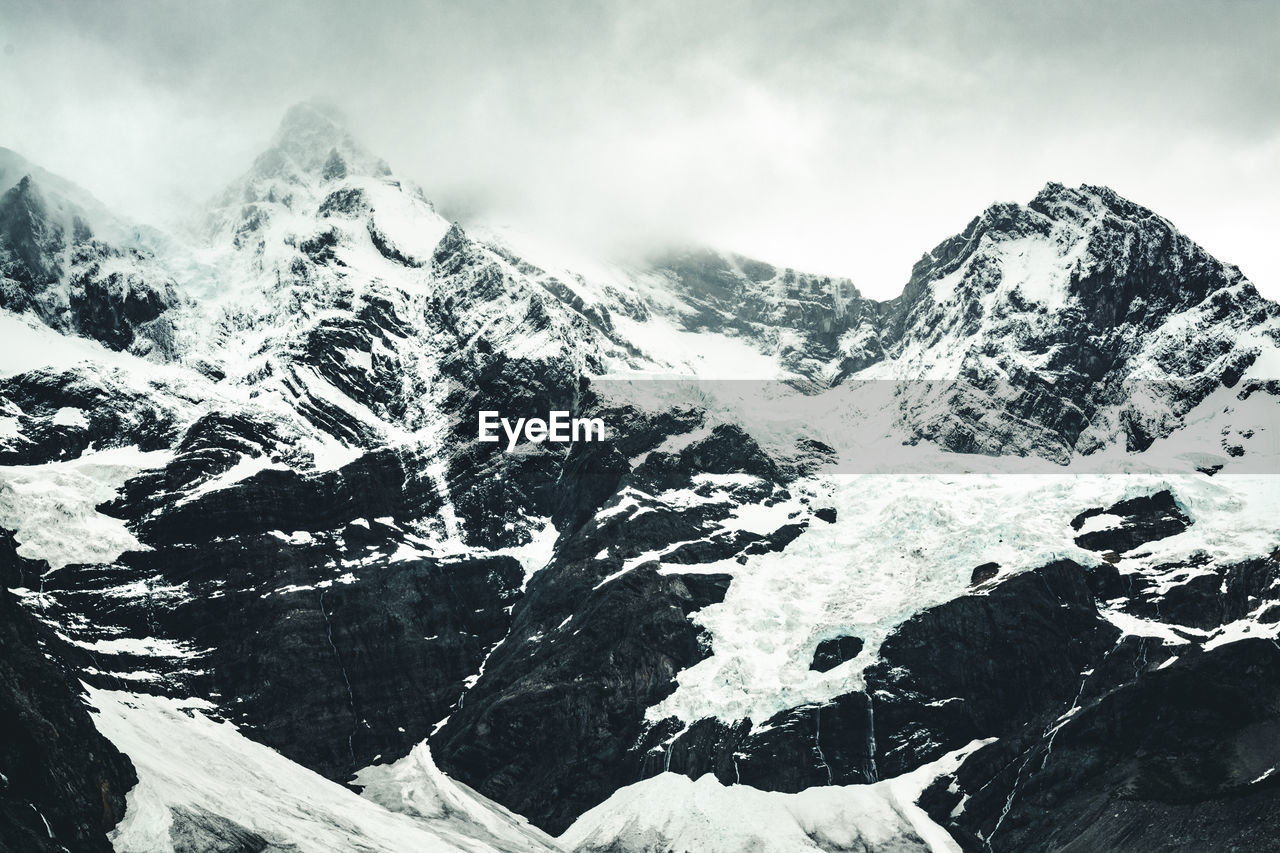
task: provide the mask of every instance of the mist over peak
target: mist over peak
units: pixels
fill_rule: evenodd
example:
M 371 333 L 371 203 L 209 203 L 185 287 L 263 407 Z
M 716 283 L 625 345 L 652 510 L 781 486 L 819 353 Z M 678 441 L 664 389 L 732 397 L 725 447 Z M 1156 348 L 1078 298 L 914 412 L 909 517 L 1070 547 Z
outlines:
M 291 112 L 285 127 L 311 139 L 290 156 L 302 171 L 322 170 L 332 148 L 343 154 L 352 134 L 372 158 L 347 157 L 347 167 L 373 172 L 382 157 L 444 209 L 543 233 L 562 242 L 635 253 L 683 241 L 710 244 L 779 264 L 851 276 L 865 292 L 887 297 L 901 289 L 922 246 L 933 245 L 995 199 L 1029 199 L 1050 175 L 1067 184 L 1107 185 L 1164 213 L 1217 255 L 1238 264 L 1265 289 L 1280 286 L 1280 265 L 1269 245 L 1280 224 L 1279 85 L 1266 59 L 1276 50 L 1274 16 L 1264 5 L 1130 4 L 1121 11 L 1095 4 L 955 7 L 920 0 L 894 6 L 822 2 L 785 13 L 764 3 L 686 7 L 670 3 L 459 7 L 431 2 L 409 10 L 378 6 L 356 15 L 336 3 L 221 4 L 216 11 L 160 3 L 40 4 L 5 12 L 12 52 L 0 57 L 0 105 L 9 119 L 0 139 L 140 221 L 160 223 L 218 194 L 268 148 L 287 108 L 318 92 L 350 116 L 345 123 L 321 103 Z

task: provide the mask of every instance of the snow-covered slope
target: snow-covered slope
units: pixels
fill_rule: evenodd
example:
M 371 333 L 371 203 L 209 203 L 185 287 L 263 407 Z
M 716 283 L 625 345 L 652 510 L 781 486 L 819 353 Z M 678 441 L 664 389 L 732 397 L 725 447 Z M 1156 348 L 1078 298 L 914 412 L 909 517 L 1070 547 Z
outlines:
M 201 704 L 90 688 L 87 694 L 99 729 L 131 757 L 139 773 L 139 784 L 129 795 L 125 819 L 112 833 L 113 846 L 121 853 L 154 853 L 161 850 L 283 849 L 323 853 L 339 850 L 367 853 L 398 853 L 402 851 L 553 851 L 560 848 L 549 838 L 442 776 L 415 779 L 417 800 L 435 805 L 436 809 L 419 808 L 412 817 L 392 812 L 244 737 L 232 725 L 209 720 Z
M 684 776 L 666 773 L 621 789 L 605 802 L 586 813 L 559 838 L 569 849 L 582 852 L 622 850 L 638 853 L 663 853 L 676 847 L 708 853 L 738 853 L 742 851 L 838 851 L 863 850 L 948 853 L 962 849 L 915 804 L 922 790 L 938 776 L 954 771 L 964 757 L 982 744 L 976 743 L 900 777 L 871 785 L 811 788 L 794 794 L 760 791 L 747 786 L 721 784 L 710 773 L 693 782 Z

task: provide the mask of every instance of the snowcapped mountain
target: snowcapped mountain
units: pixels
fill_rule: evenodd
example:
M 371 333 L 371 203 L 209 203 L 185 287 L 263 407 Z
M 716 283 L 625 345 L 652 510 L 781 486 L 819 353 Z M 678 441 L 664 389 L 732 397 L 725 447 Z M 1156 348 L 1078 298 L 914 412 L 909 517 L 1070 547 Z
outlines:
M 921 259 L 898 299 L 870 301 L 852 285 L 702 248 L 672 250 L 643 265 L 584 258 L 510 230 L 453 224 L 358 141 L 332 109 L 308 103 L 290 109 L 267 149 L 179 235 L 164 235 L 117 219 L 82 190 L 0 150 L 0 503 L 1 713 L 19 736 L 0 747 L 1 839 L 18 850 L 315 850 L 1072 849 L 1156 847 L 1173 826 L 1202 848 L 1275 840 L 1275 704 L 1265 675 L 1280 664 L 1279 307 L 1157 215 L 1102 188 L 1049 185 L 1027 205 L 996 204 Z M 479 442 L 478 411 L 539 417 L 558 408 L 608 424 L 603 443 Z
M 128 227 L 102 209 L 95 200 L 65 182 L 34 169 L 14 153 L 0 148 L 0 176 L 6 189 L 0 197 L 0 269 L 4 270 L 0 306 L 12 312 L 33 314 L 51 327 L 98 340 L 110 348 L 144 355 L 154 350 L 163 357 L 173 346 L 173 329 L 163 314 L 178 301 L 172 281 L 143 247 L 141 230 L 130 235 Z
M 1160 217 L 1104 188 L 1049 185 L 1027 205 L 995 205 L 919 261 L 902 296 L 886 305 L 883 344 L 888 358 L 861 376 L 959 380 L 965 394 L 997 393 L 989 405 L 1042 434 L 1035 442 L 1005 431 L 984 437 L 946 423 L 921 424 L 922 432 L 956 449 L 1006 453 L 1010 442 L 1024 451 L 1055 444 L 1050 455 L 1063 459 L 1120 441 L 1130 450 L 1141 450 L 1176 427 L 1180 418 L 1220 387 L 1275 375 L 1276 305 L 1263 299 L 1240 271 L 1213 258 Z M 956 398 L 946 407 L 953 410 L 974 403 Z

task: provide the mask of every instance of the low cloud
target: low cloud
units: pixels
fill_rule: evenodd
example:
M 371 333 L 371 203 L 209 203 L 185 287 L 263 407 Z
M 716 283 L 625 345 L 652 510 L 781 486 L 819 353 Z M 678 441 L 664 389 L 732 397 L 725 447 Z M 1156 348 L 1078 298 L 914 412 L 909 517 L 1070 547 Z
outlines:
M 1280 8 L 1271 3 L 964 3 L 920 0 L 900 3 L 381 3 L 364 10 L 337 3 L 10 2 L 0 14 L 0 143 L 72 179 L 140 219 L 160 221 L 209 196 L 248 165 L 290 103 L 319 95 L 342 106 L 366 143 L 450 210 L 494 219 L 607 251 L 636 251 L 671 242 L 705 241 L 792 266 L 851 276 L 869 294 L 886 298 L 899 292 L 915 259 L 994 200 L 1028 200 L 1047 180 L 1106 184 L 1163 214 L 1216 254 L 1241 266 L 1269 295 L 1280 296 L 1280 261 L 1272 247 L 1280 226 L 1280 80 L 1272 65 L 1280 43 Z

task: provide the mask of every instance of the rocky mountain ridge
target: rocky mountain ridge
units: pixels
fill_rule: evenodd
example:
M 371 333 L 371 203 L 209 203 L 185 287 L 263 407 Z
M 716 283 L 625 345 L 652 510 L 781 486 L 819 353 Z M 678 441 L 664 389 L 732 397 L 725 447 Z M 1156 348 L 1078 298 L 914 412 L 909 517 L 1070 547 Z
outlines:
M 970 849 L 1051 849 L 1062 840 L 1034 804 L 1068 794 L 1079 821 L 1157 814 L 1153 833 L 1221 796 L 1266 797 L 1265 756 L 1189 768 L 1177 783 L 1117 801 L 1117 779 L 1099 772 L 1088 725 L 1142 728 L 1152 700 L 1210 658 L 1241 679 L 1270 665 L 1255 645 L 1275 640 L 1276 459 L 1278 306 L 1159 217 L 1103 188 L 1048 186 L 1028 205 L 994 205 L 919 261 L 901 297 L 878 303 L 837 282 L 705 250 L 672 253 L 643 268 L 571 262 L 448 222 L 322 107 L 294 107 L 266 152 L 210 206 L 194 247 L 89 227 L 102 218 L 83 197 L 33 171 L 5 191 L 0 231 L 6 341 L 0 383 L 0 525 L 13 539 L 0 571 L 49 636 L 44 650 L 90 685 L 103 731 L 130 746 L 141 780 L 112 839 L 119 850 L 303 847 L 311 824 L 357 849 L 387 849 L 392 825 L 455 849 L 554 849 L 556 842 L 501 808 L 592 849 L 648 849 L 692 831 L 667 791 L 675 774 L 751 789 L 793 815 L 802 793 L 828 787 L 887 827 L 878 844 L 917 844 L 937 830 Z M 541 414 L 554 408 L 604 417 L 610 440 L 568 447 L 526 443 L 510 454 L 475 440 L 477 410 Z M 224 792 L 260 789 L 258 743 L 278 752 L 338 819 L 289 805 L 288 821 Z M 189 731 L 192 740 L 235 756 L 203 780 L 208 793 L 160 791 L 183 773 L 140 733 L 149 725 Z M 832 413 L 798 430 L 750 410 L 759 400 L 725 377 L 765 379 L 760 396 Z M 1253 743 L 1274 716 L 1260 705 L 1251 718 L 1212 718 L 1205 743 Z M 840 467 L 848 438 L 901 453 L 878 476 L 853 476 Z M 603 831 L 636 802 L 662 805 L 647 841 Z M 1038 476 L 999 474 L 1005 459 L 1028 456 Z M 907 801 L 883 792 L 930 769 Z M 816 849 L 839 849 L 835 824 L 812 839 Z M 958 460 L 978 473 L 944 474 L 939 460 Z M 1188 720 L 1213 709 L 1186 695 Z M 1206 845 L 1236 836 L 1205 828 Z M 1076 756 L 1060 773 L 1049 754 Z

